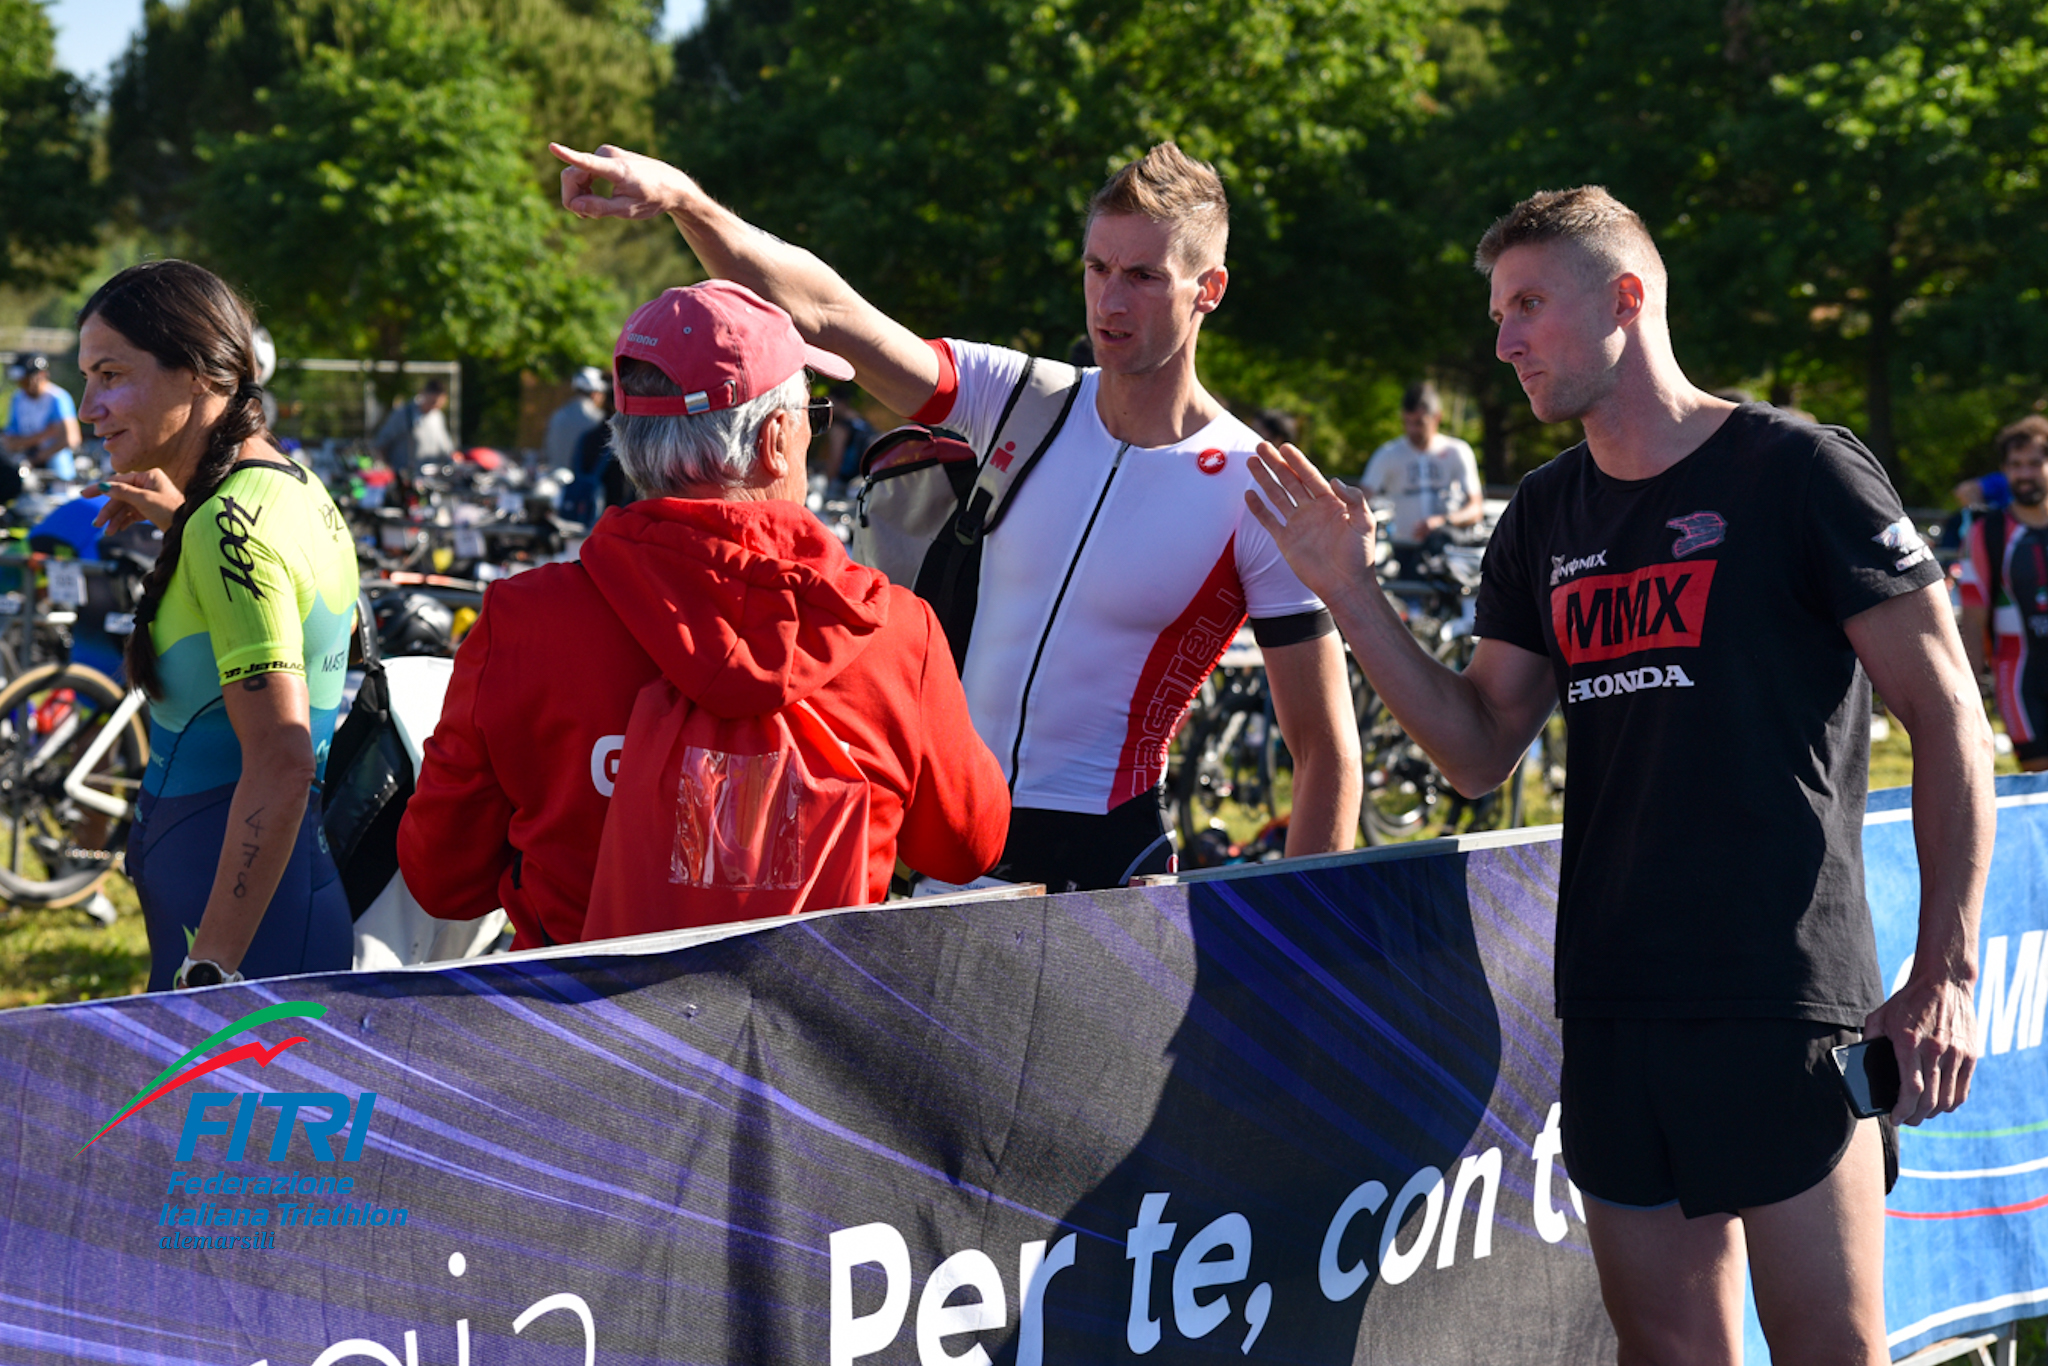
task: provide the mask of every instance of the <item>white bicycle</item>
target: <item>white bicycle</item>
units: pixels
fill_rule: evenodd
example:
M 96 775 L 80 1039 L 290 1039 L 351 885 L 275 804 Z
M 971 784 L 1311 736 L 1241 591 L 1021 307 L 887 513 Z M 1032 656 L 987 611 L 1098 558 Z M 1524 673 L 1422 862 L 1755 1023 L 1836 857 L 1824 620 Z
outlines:
M 24 906 L 68 906 L 90 898 L 117 866 L 131 822 L 149 754 L 143 714 L 147 698 L 139 691 L 126 691 L 102 673 L 77 663 L 62 663 L 32 667 L 0 689 L 0 856 L 0 899 Z

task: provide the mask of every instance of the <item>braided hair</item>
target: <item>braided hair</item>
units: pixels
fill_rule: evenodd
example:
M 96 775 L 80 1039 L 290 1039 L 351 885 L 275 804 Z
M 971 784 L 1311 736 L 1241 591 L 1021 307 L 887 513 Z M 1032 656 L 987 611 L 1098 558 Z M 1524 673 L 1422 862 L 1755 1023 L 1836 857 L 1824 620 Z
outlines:
M 151 626 L 176 571 L 189 515 L 217 492 L 239 458 L 245 441 L 266 431 L 253 337 L 254 319 L 250 308 L 228 284 L 201 266 L 177 259 L 147 261 L 120 272 L 98 289 L 77 316 L 80 327 L 93 316 L 168 369 L 191 371 L 229 399 L 225 411 L 207 432 L 207 444 L 194 473 L 183 489 L 184 500 L 167 532 L 157 563 L 146 579 L 124 656 L 130 682 L 160 701 L 163 689 Z

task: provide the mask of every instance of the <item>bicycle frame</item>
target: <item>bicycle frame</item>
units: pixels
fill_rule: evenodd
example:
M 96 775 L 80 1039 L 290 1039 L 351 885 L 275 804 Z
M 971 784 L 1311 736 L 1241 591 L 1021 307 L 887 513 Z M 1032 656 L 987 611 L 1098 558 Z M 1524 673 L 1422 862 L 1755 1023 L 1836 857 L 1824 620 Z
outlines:
M 133 816 L 133 803 L 95 790 L 86 785 L 86 779 L 111 747 L 116 743 L 129 723 L 147 703 L 147 696 L 139 689 L 131 689 L 102 728 L 92 743 L 64 779 L 63 788 L 66 794 L 81 805 L 115 818 L 127 818 Z M 44 756 L 65 739 L 78 722 L 75 714 L 59 727 L 30 765 L 31 771 L 41 763 Z

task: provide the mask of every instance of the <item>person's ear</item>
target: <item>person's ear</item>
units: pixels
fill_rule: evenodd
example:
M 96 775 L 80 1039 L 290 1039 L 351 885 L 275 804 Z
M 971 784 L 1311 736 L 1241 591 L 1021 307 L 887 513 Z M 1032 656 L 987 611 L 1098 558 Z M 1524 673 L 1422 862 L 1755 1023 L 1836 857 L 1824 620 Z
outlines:
M 1618 326 L 1626 327 L 1634 322 L 1642 315 L 1646 300 L 1646 287 L 1641 277 L 1633 272 L 1624 272 L 1615 283 L 1615 321 Z
M 786 425 L 794 415 L 787 409 L 774 411 L 762 425 L 757 436 L 757 462 L 770 483 L 778 481 L 786 476 L 791 466 L 791 461 L 784 448 L 791 441 Z
M 1195 303 L 1196 312 L 1205 314 L 1214 312 L 1220 305 L 1228 284 L 1228 270 L 1219 264 L 1203 272 L 1197 277 L 1198 291 Z

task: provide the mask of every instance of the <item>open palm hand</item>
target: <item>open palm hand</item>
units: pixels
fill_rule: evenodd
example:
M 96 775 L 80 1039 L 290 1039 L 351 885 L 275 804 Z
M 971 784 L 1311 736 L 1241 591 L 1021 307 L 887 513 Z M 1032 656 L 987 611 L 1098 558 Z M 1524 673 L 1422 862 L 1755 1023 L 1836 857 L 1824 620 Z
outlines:
M 1245 492 L 1248 510 L 1272 537 L 1297 576 L 1328 605 L 1372 586 L 1375 590 L 1376 525 L 1363 490 L 1329 482 L 1296 446 L 1261 443 L 1250 465 L 1258 489 Z

